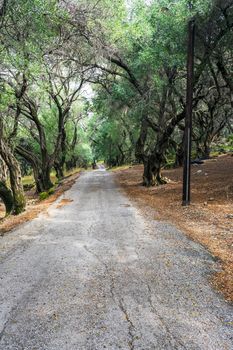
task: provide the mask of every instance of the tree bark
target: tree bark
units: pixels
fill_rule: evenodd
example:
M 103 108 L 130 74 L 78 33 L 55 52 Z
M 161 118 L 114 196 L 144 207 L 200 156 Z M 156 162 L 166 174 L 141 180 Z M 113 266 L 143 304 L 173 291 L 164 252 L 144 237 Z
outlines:
M 15 147 L 15 151 L 28 162 L 31 166 L 33 170 L 34 177 L 36 185 L 37 192 L 39 193 L 44 192 L 48 190 L 53 187 L 53 184 L 50 177 L 51 167 L 48 161 L 44 161 L 44 163 L 42 163 L 40 159 L 32 152 L 24 147 L 23 147 L 19 145 Z
M 155 175 L 153 171 L 153 167 L 152 163 L 151 163 L 149 158 L 145 159 L 144 157 L 143 166 L 144 164 L 143 181 L 143 185 L 147 187 L 154 186 L 156 184 L 156 180 Z
M 14 201 L 11 190 L 7 187 L 5 182 L 0 181 L 0 196 L 5 206 L 6 213 L 4 214 L 7 216 L 11 214 L 13 210 L 14 206 Z
M 63 126 L 62 133 L 61 143 L 60 150 L 60 154 L 58 154 L 57 159 L 56 158 L 54 162 L 54 166 L 56 173 L 56 175 L 58 179 L 62 179 L 64 176 L 64 171 L 66 160 L 67 149 L 66 140 L 66 132 L 64 127 Z
M 51 167 L 48 162 L 48 164 L 43 164 L 42 166 L 39 164 L 35 164 L 33 168 L 34 177 L 35 179 L 37 191 L 39 193 L 48 191 L 49 189 L 53 187 L 53 183 L 52 183 L 50 174 L 51 172 Z
M 6 216 L 10 215 L 13 210 L 14 203 L 12 193 L 10 189 L 8 188 L 6 183 L 7 179 L 7 168 L 5 162 L 0 158 L 0 197 L 2 200 L 5 206 Z
M 204 145 L 204 149 L 203 156 L 207 159 L 211 158 L 210 157 L 211 147 L 210 149 L 210 144 L 205 143 Z
M 168 183 L 167 182 L 167 181 L 164 177 L 163 178 L 161 173 L 162 169 L 162 164 L 156 160 L 156 157 L 152 156 L 148 156 L 150 157 L 145 157 L 143 161 L 144 168 L 143 177 L 143 185 L 147 187 L 155 186 L 156 184 L 157 186 Z
M 13 196 L 14 204 L 14 214 L 17 215 L 24 211 L 26 204 L 26 202 L 23 188 L 21 172 L 19 164 L 17 160 L 14 156 L 11 149 L 10 150 L 10 146 L 5 143 L 2 137 L 0 139 L 0 154 L 7 166 L 9 171 L 11 188 Z
M 183 166 L 184 162 L 184 133 L 182 139 L 182 140 L 178 146 L 176 152 L 175 167 L 179 167 Z
M 62 161 L 55 161 L 54 166 L 54 168 L 56 172 L 56 176 L 58 180 L 62 179 L 64 176 L 63 166 Z

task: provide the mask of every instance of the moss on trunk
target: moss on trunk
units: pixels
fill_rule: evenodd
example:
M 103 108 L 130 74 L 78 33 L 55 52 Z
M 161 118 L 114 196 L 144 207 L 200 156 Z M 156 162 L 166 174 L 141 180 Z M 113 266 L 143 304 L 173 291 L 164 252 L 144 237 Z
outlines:
M 11 190 L 8 188 L 4 182 L 0 181 L 0 196 L 5 206 L 6 214 L 6 216 L 10 215 L 12 213 L 14 205 L 14 202 Z

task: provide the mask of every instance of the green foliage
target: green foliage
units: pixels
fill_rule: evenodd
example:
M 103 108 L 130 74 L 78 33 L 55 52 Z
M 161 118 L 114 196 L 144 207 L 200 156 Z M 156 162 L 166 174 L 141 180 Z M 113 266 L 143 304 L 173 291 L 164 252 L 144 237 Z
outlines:
M 49 193 L 47 192 L 41 192 L 39 195 L 40 200 L 42 201 L 48 198 L 49 197 Z
M 231 79 L 232 67 L 232 55 L 231 6 L 221 13 L 220 0 L 210 1 L 193 0 L 190 8 L 188 0 L 134 0 L 124 1 L 96 0 L 66 2 L 34 0 L 8 0 L 7 9 L 0 33 L 0 56 L 1 60 L 0 89 L 0 110 L 4 132 L 12 149 L 19 153 L 19 159 L 22 165 L 26 162 L 38 172 L 42 177 L 55 167 L 59 177 L 66 170 L 78 167 L 86 167 L 98 159 L 105 160 L 108 165 L 116 166 L 152 157 L 154 164 L 161 166 L 175 159 L 182 140 L 183 120 L 176 117 L 184 112 L 186 88 L 187 22 L 195 16 L 197 25 L 195 69 L 195 100 L 194 137 L 199 149 L 220 139 L 228 137 L 226 130 L 232 128 L 229 95 L 222 74 L 218 70 L 217 58 L 220 52 Z M 74 93 L 82 80 L 84 82 L 79 96 Z M 141 135 L 143 122 L 147 124 L 145 134 Z M 222 129 L 218 131 L 218 125 L 225 122 Z M 214 115 L 212 125 L 208 119 Z M 94 83 L 90 94 L 90 83 Z M 33 173 L 31 168 L 25 173 Z M 21 155 L 24 149 L 28 154 Z M 231 139 L 226 143 L 231 144 Z M 141 147 L 141 153 L 137 150 Z
M 220 154 L 229 152 L 233 152 L 233 134 L 229 135 L 225 138 L 220 138 L 218 142 L 213 143 L 212 151 L 212 155 L 214 153 Z
M 48 194 L 51 195 L 55 193 L 55 188 L 53 187 L 48 190 Z
M 39 195 L 39 199 L 42 201 L 46 199 L 50 196 L 54 194 L 55 192 L 55 187 L 50 188 L 49 190 L 45 192 L 41 192 Z
M 227 141 L 228 145 L 232 148 L 230 149 L 233 150 L 233 134 L 232 134 L 228 136 Z

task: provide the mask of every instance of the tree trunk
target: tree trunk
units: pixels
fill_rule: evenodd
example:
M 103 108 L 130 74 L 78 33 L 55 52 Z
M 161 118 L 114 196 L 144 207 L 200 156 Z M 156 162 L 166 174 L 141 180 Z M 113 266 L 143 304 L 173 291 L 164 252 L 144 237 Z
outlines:
M 0 155 L 0 181 L 3 181 L 1 182 L 6 183 L 7 179 L 7 166 L 3 159 L 2 159 Z
M 0 139 L 0 153 L 2 158 L 6 164 L 8 168 L 9 171 L 11 188 L 13 196 L 14 202 L 14 214 L 17 215 L 24 211 L 26 204 L 26 202 L 23 188 L 21 172 L 20 167 L 18 162 L 14 156 L 10 148 L 3 140 L 4 139 Z
M 196 142 L 196 157 L 198 158 L 202 158 L 203 154 L 202 149 L 199 142 L 197 140 Z
M 175 167 L 179 167 L 183 166 L 184 162 L 184 132 L 183 134 L 182 140 L 181 142 L 178 146 L 176 152 Z
M 57 162 L 54 163 L 54 168 L 56 172 L 56 176 L 58 180 L 62 179 L 64 177 L 64 173 L 63 169 L 62 162 L 57 161 Z
M 204 143 L 206 144 L 203 145 L 197 144 L 196 150 L 197 154 L 197 157 L 203 159 L 208 159 L 210 158 L 210 154 L 211 150 L 209 144 Z
M 161 176 L 161 172 L 162 166 L 165 162 L 165 158 L 162 150 L 165 149 L 164 144 L 166 145 L 168 139 L 166 133 L 163 139 L 157 141 L 155 149 L 153 154 L 147 156 L 145 149 L 144 150 L 147 137 L 148 129 L 148 123 L 144 118 L 142 121 L 140 134 L 136 144 L 136 148 L 135 153 L 136 159 L 142 161 L 144 166 L 143 181 L 143 185 L 147 187 L 158 185 L 166 184 L 167 180 Z
M 11 165 L 9 170 L 11 187 L 13 195 L 14 201 L 14 214 L 17 215 L 24 211 L 26 204 L 22 181 L 20 166 L 19 165 L 15 158 L 14 157 L 11 161 Z
M 67 148 L 66 141 L 67 137 L 66 132 L 64 127 L 63 126 L 62 133 L 61 149 L 61 153 L 60 170 L 60 178 L 63 178 L 64 176 L 64 169 L 66 160 Z
M 175 167 L 179 167 L 183 166 L 184 155 L 184 151 L 183 144 L 180 144 L 177 149 L 175 163 Z
M 51 168 L 46 166 L 45 168 L 42 168 L 41 164 L 37 164 L 36 162 L 31 162 L 33 163 L 30 163 L 33 169 L 33 173 L 36 185 L 36 189 L 38 193 L 45 192 L 54 186 L 53 185 L 53 184 L 50 177 Z
M 2 200 L 5 206 L 6 214 L 6 216 L 10 215 L 13 210 L 14 206 L 14 201 L 11 190 L 7 187 L 5 182 L 1 181 L 0 182 L 0 197 Z
M 209 159 L 210 158 L 210 154 L 211 150 L 209 143 L 206 143 L 204 144 L 203 155 L 205 159 Z
M 45 192 L 51 188 L 53 187 L 50 176 L 51 168 L 48 161 L 43 164 L 42 163 L 40 159 L 33 153 L 29 150 L 24 147 L 20 146 L 16 146 L 15 151 L 22 157 L 30 164 L 33 170 L 34 180 L 35 178 L 36 188 L 38 193 Z
M 42 168 L 40 169 L 39 176 L 38 180 L 42 186 L 40 193 L 41 192 L 45 192 L 49 190 L 49 189 L 53 187 L 53 183 L 52 183 L 50 175 L 51 171 L 51 167 L 48 162 L 47 164 L 42 165 Z
M 51 181 L 50 177 L 50 173 L 51 169 L 44 169 L 44 171 L 41 167 L 34 164 L 33 167 L 33 172 L 36 185 L 36 188 L 38 193 L 45 192 L 51 188 L 53 187 L 53 183 Z M 49 171 L 49 175 L 48 177 L 48 173 Z
M 68 171 L 77 167 L 77 162 L 78 160 L 76 156 L 72 156 L 70 160 L 66 161 L 65 166 L 66 166 L 66 170 L 68 170 Z
M 147 187 L 158 185 L 166 184 L 167 182 L 166 178 L 162 177 L 161 172 L 162 168 L 162 164 L 159 160 L 159 156 L 149 156 L 144 158 L 143 163 L 144 167 L 143 180 L 143 185 Z
M 154 186 L 156 183 L 155 175 L 152 169 L 153 169 L 153 165 L 151 164 L 150 159 L 149 160 L 148 158 L 143 161 L 144 168 L 143 177 L 143 185 L 147 187 Z
M 62 179 L 64 176 L 64 170 L 66 162 L 66 158 L 67 150 L 66 140 L 67 136 L 66 135 L 66 131 L 64 127 L 63 126 L 62 133 L 60 151 L 57 158 L 54 162 L 54 166 L 56 173 L 56 175 L 58 179 Z
M 7 179 L 7 167 L 4 161 L 3 161 L 0 156 L 0 197 L 2 200 L 5 206 L 6 216 L 10 215 L 13 210 L 14 202 L 13 203 L 13 198 L 11 190 L 8 188 L 6 183 Z

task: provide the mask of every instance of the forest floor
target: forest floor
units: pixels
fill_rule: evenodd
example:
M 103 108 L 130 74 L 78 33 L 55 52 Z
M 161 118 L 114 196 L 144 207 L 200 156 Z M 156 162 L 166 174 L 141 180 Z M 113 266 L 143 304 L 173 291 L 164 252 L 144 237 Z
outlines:
M 64 178 L 55 188 L 54 193 L 44 200 L 40 200 L 38 196 L 35 192 L 35 188 L 32 189 L 25 192 L 26 198 L 27 203 L 25 212 L 17 216 L 12 215 L 4 219 L 5 211 L 4 205 L 0 202 L 0 236 L 11 230 L 15 228 L 19 225 L 24 223 L 30 221 L 38 216 L 42 212 L 48 209 L 50 205 L 54 202 L 66 191 L 72 187 L 76 180 L 80 175 L 80 170 L 77 170 L 77 172 L 72 173 Z
M 182 188 L 182 168 L 168 170 L 164 170 L 163 174 L 171 180 L 168 184 L 159 187 L 149 188 L 141 187 L 143 166 L 134 166 L 127 169 L 116 169 L 115 174 L 119 183 L 127 194 L 143 211 L 147 215 L 152 217 L 157 220 L 164 220 L 173 223 L 191 238 L 208 248 L 212 255 L 221 261 L 222 266 L 222 270 L 216 273 L 211 282 L 216 288 L 222 292 L 227 300 L 233 301 L 233 157 L 230 155 L 225 155 L 205 161 L 203 165 L 192 165 L 192 204 L 188 207 L 181 206 Z

